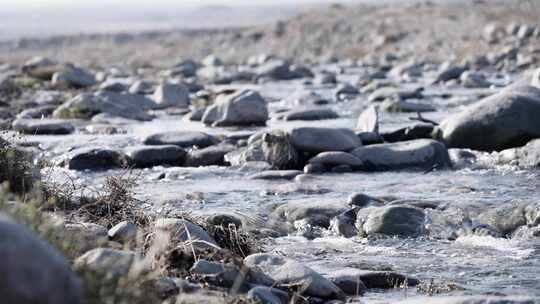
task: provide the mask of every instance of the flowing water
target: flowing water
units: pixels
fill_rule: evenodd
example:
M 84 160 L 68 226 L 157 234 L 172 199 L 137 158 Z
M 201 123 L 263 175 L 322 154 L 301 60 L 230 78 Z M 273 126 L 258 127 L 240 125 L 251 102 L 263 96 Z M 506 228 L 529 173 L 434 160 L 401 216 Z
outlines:
M 290 201 L 344 202 L 352 192 L 361 192 L 374 196 L 393 196 L 400 199 L 429 200 L 450 210 L 458 209 L 473 214 L 507 204 L 539 202 L 539 172 L 496 165 L 496 154 L 484 154 L 476 163 L 460 165 L 451 170 L 426 173 L 419 172 L 353 173 L 314 175 L 291 181 L 265 181 L 247 179 L 254 172 L 222 167 L 192 168 L 157 168 L 133 171 L 133 175 L 138 177 L 137 196 L 147 202 L 145 208 L 158 214 L 231 212 L 251 219 L 258 225 L 264 226 L 273 208 Z M 495 238 L 490 236 L 462 235 L 453 241 L 443 237 L 458 228 L 448 223 L 456 220 L 452 214 L 431 210 L 428 217 L 432 235 L 411 239 L 390 238 L 382 239 L 343 238 L 325 234 L 321 237 L 310 240 L 295 234 L 265 241 L 265 250 L 281 253 L 300 261 L 322 273 L 348 267 L 377 270 L 392 270 L 416 277 L 423 281 L 441 285 L 452 283 L 465 289 L 453 291 L 449 295 L 478 294 L 499 294 L 540 296 L 540 239 L 529 237 Z M 213 134 L 246 136 L 264 128 L 238 129 L 208 128 L 197 122 L 188 122 L 177 116 L 162 116 L 154 121 L 125 126 L 128 134 L 109 136 L 88 135 L 52 136 L 30 136 L 23 140 L 30 142 L 37 141 L 50 156 L 58 155 L 75 145 L 107 145 L 119 147 L 138 143 L 143 136 L 154 132 L 178 130 L 200 130 Z M 425 92 L 426 98 L 422 101 L 434 104 L 440 110 L 423 116 L 437 121 L 486 95 L 493 93 L 497 89 L 469 90 L 454 88 L 429 87 Z M 308 122 L 270 122 L 267 129 L 290 128 L 296 126 L 317 126 L 354 128 L 358 114 L 368 103 L 365 94 L 355 99 L 330 105 L 343 116 L 337 120 Z M 59 182 L 68 180 L 98 188 L 106 176 L 117 172 L 76 172 L 58 168 L 46 174 L 51 178 Z M 370 291 L 360 299 L 362 303 L 386 303 L 406 298 L 428 296 L 412 288 L 387 291 Z M 270 100 L 280 100 L 304 85 L 298 82 L 263 84 L 254 87 Z M 381 130 L 386 131 L 413 124 L 408 118 L 415 115 L 381 113 Z M 331 97 L 331 87 L 306 85 L 310 89 L 326 97 Z M 355 81 L 358 71 L 352 69 L 342 80 Z M 274 110 L 287 105 L 282 102 L 272 102 L 270 108 Z M 452 98 L 442 98 L 445 92 L 451 94 Z M 164 171 L 166 178 L 156 179 Z M 423 83 L 411 83 L 404 86 L 414 86 Z M 506 81 L 499 78 L 501 86 Z

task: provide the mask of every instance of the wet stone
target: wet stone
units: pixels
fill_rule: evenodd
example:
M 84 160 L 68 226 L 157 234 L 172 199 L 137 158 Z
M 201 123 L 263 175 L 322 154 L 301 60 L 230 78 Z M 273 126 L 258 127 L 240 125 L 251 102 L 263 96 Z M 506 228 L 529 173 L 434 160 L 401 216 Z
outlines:
M 171 145 L 149 146 L 140 146 L 129 147 L 125 149 L 125 153 L 131 164 L 137 167 L 150 167 L 162 165 L 180 166 L 184 164 L 187 155 L 186 151 L 177 146 Z

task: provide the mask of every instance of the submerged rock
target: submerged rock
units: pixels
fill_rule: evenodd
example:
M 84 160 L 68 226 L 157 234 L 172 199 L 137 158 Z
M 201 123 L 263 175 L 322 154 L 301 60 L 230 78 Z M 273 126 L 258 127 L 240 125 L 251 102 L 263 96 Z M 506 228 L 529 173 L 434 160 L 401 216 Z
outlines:
M 540 116 L 540 89 L 528 86 L 520 86 L 506 89 L 467 107 L 462 111 L 446 118 L 440 125 L 444 140 L 449 148 L 468 148 L 483 151 L 499 151 L 510 148 L 523 146 L 529 141 L 540 136 L 540 120 L 536 119 Z
M 425 233 L 425 229 L 424 225 L 425 219 L 425 212 L 421 209 L 405 205 L 398 206 L 382 207 L 370 207 L 360 210 L 357 216 L 356 226 L 360 233 L 367 235 L 380 235 L 406 237 L 416 237 Z
M 417 140 L 388 144 L 376 144 L 358 148 L 350 153 L 363 162 L 363 170 L 370 171 L 379 171 L 409 169 L 419 169 L 426 170 L 434 168 L 443 169 L 451 167 L 451 163 L 447 148 L 441 143 L 433 140 L 422 139 Z

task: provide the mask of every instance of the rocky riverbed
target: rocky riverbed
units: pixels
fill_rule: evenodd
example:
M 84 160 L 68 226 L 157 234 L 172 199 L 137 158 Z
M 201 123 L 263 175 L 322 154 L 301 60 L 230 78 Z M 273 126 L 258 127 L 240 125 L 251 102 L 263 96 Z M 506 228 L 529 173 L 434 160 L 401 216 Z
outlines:
M 143 33 L 115 49 L 109 45 L 102 61 L 91 52 L 92 64 L 80 55 L 88 45 L 77 38 L 62 40 L 73 53 L 54 53 L 55 46 L 45 39 L 14 47 L 0 58 L 0 124 L 4 130 L 0 144 L 0 181 L 10 182 L 9 190 L 23 197 L 6 195 L 0 225 L 0 267 L 0 295 L 12 303 L 490 303 L 536 303 L 540 297 L 540 207 L 539 203 L 540 129 L 540 25 L 528 22 L 536 7 L 477 2 L 466 4 L 429 4 L 373 6 L 347 9 L 337 5 L 325 12 L 314 12 L 261 30 L 264 34 L 251 45 L 245 37 L 253 28 L 200 34 L 212 44 L 233 33 L 237 38 L 224 44 L 247 47 L 232 56 L 216 46 L 209 55 L 196 44 L 177 53 L 195 53 L 191 58 L 158 58 L 155 63 L 116 57 L 130 47 L 151 48 Z M 400 35 L 390 35 L 414 12 L 424 25 L 428 16 L 441 15 L 434 28 L 460 24 L 443 43 L 426 28 L 402 27 Z M 363 36 L 350 23 L 351 15 L 366 14 L 388 17 L 379 28 Z M 327 44 L 314 38 L 333 24 L 339 34 Z M 54 227 L 54 234 L 29 220 L 30 213 Z M 308 20 L 321 26 L 314 34 L 303 32 Z M 284 50 L 259 55 L 261 44 L 274 51 L 278 43 Z M 184 40 L 169 32 L 160 35 L 179 44 Z M 363 38 L 357 43 L 346 42 L 353 33 Z M 30 226 L 32 232 L 14 223 L 10 217 Z M 506 17 L 485 22 L 488 16 L 501 16 L 506 8 Z M 298 33 L 304 33 L 302 42 L 290 43 Z M 57 245 L 58 239 L 70 240 L 69 247 Z M 35 237 L 35 233 L 55 246 L 56 250 Z M 363 45 L 362 51 L 350 53 L 354 45 Z M 127 286 L 144 292 L 135 296 Z M 348 45 L 347 53 L 336 46 L 340 44 Z M 296 56 L 300 44 L 307 51 Z M 105 276 L 87 278 L 88 272 Z M 437 44 L 442 50 L 427 51 Z

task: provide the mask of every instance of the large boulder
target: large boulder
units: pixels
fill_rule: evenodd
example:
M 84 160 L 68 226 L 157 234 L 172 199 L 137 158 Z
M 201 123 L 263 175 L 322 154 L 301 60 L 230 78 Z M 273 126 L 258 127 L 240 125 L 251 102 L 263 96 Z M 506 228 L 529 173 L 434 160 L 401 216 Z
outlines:
M 305 127 L 291 129 L 290 134 L 291 142 L 297 149 L 304 152 L 315 153 L 334 151 L 349 151 L 359 147 L 363 144 L 360 139 L 352 130 L 346 129 L 323 128 Z
M 248 256 L 244 260 L 244 264 L 251 268 L 257 269 L 271 278 L 275 281 L 277 285 L 297 286 L 304 290 L 305 295 L 323 298 L 327 298 L 331 299 L 343 297 L 343 292 L 334 284 L 310 268 L 300 263 L 288 258 L 270 254 L 260 253 Z
M 74 118 L 89 119 L 98 114 L 105 113 L 124 118 L 136 120 L 149 120 L 152 118 L 144 111 L 155 107 L 155 103 L 151 100 L 141 95 L 129 94 L 123 94 L 112 92 L 106 92 L 102 91 L 93 94 L 87 93 L 80 94 L 64 103 L 54 111 L 53 116 L 57 118 Z
M 32 304 L 73 304 L 82 303 L 82 284 L 71 270 L 69 265 L 59 252 L 37 237 L 24 227 L 16 223 L 4 214 L 0 214 L 0 271 L 0 294 L 3 303 Z
M 447 150 L 444 144 L 433 140 L 425 139 L 416 140 L 387 144 L 376 144 L 358 148 L 350 152 L 365 164 L 362 170 L 371 171 L 379 171 L 409 169 L 418 169 L 427 170 L 435 167 L 439 169 L 451 167 L 451 161 Z
M 540 94 L 540 89 L 530 86 L 513 86 L 469 106 L 462 111 L 447 118 L 440 125 L 444 140 L 449 148 L 467 148 L 484 151 L 499 151 L 510 148 L 523 146 L 532 139 L 540 137 Z
M 208 107 L 205 112 L 202 118 L 202 122 L 205 124 L 215 126 L 235 126 L 258 125 L 265 125 L 269 115 L 267 109 L 266 100 L 257 92 L 250 90 L 243 90 L 235 93 L 226 95 L 224 94 L 218 96 L 214 105 Z
M 380 235 L 406 237 L 415 237 L 425 233 L 425 228 L 424 224 L 425 220 L 425 214 L 423 210 L 418 208 L 406 205 L 395 205 L 397 206 L 381 207 L 370 207 L 362 209 L 358 212 L 356 226 L 361 235 Z

